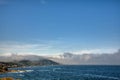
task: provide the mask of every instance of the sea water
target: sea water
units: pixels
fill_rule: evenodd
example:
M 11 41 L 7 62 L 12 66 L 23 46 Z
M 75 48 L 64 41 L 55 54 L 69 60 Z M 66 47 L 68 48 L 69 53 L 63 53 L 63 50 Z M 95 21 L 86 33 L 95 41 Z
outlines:
M 95 66 L 91 65 L 60 65 L 62 66 L 58 65 L 60 66 L 38 66 L 34 67 L 18 68 L 14 68 L 12 69 L 21 70 L 18 72 L 11 72 L 3 74 L 0 74 L 0 77 L 12 77 L 16 80 L 120 80 L 120 66 L 101 66 L 93 65 Z

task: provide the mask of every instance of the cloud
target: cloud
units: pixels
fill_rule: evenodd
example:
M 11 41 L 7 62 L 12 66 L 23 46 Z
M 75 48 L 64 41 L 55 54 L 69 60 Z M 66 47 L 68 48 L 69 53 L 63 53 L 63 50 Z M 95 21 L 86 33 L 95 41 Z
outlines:
M 11 41 L 0 41 L 0 55 L 3 54 L 13 53 L 22 54 L 27 54 L 31 53 L 35 55 L 52 55 L 64 52 L 62 49 L 64 47 L 60 44 L 64 44 L 60 41 L 62 40 L 57 39 L 53 40 L 44 40 L 34 39 L 30 42 L 25 42 Z
M 69 53 L 65 53 L 61 55 L 59 55 L 59 57 L 54 58 L 56 57 L 52 58 L 51 59 L 55 61 L 63 64 L 67 64 L 72 65 L 70 64 L 83 65 L 120 65 L 120 50 L 119 48 L 116 52 L 110 53 L 104 53 L 98 54 L 94 53 L 88 54 L 90 53 L 86 54 L 79 54 Z
M 52 49 L 52 46 L 47 44 L 42 44 L 38 43 L 36 44 L 28 43 L 14 42 L 10 41 L 12 42 L 0 42 L 0 54 L 4 54 L 8 53 L 6 54 L 11 53 L 23 53 L 21 54 L 26 53 L 24 54 L 30 53 L 34 53 L 35 54 L 39 52 L 48 50 Z
M 77 54 L 91 54 L 93 53 L 96 54 L 94 53 L 99 54 L 103 53 L 101 54 L 106 53 L 112 53 L 117 52 L 118 49 L 110 48 L 106 49 L 86 49 L 77 51 L 73 51 L 72 53 Z

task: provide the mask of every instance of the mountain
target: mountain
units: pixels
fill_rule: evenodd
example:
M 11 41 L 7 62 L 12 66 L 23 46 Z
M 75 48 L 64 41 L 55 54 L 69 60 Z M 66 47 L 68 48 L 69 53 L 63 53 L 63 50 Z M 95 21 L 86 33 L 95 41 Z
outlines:
M 0 56 L 0 61 L 6 62 L 13 61 L 27 60 L 29 60 L 33 61 L 45 59 L 44 57 L 35 55 L 22 55 L 12 54 L 9 56 Z
M 28 66 L 37 66 L 50 65 L 58 65 L 60 64 L 56 62 L 48 59 L 44 57 L 35 55 L 21 55 L 13 54 L 10 56 L 1 56 L 0 59 L 0 65 L 7 65 L 9 67 L 15 67 Z
M 43 59 L 34 61 L 27 60 L 23 60 L 16 62 L 18 63 L 22 66 L 37 66 L 50 65 L 58 65 L 60 64 L 56 62 L 51 60 L 46 59 Z

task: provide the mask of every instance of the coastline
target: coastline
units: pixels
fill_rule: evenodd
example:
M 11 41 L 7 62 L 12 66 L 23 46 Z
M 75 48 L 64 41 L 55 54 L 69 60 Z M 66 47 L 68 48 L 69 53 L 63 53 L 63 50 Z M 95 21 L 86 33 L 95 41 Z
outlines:
M 11 77 L 3 77 L 5 78 L 0 78 L 0 80 L 15 80 Z

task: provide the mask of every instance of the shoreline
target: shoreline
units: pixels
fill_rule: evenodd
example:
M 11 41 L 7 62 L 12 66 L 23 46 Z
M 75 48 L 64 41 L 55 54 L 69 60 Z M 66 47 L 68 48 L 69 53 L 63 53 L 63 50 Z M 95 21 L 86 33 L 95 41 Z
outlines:
M 10 77 L 3 77 L 5 78 L 0 78 L 0 80 L 14 80 L 14 78 Z

